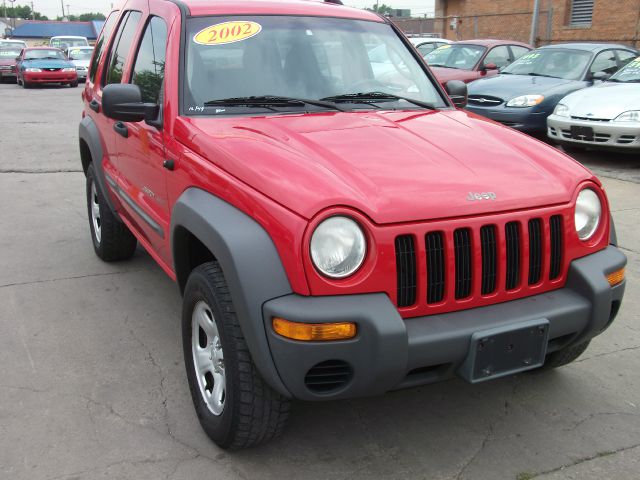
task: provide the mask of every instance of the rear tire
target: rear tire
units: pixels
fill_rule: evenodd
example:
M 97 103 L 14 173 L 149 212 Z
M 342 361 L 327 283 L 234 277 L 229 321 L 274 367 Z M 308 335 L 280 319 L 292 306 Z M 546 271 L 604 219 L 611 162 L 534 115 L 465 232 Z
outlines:
M 580 153 L 585 152 L 587 147 L 586 147 L 579 145 L 569 144 L 565 143 L 561 143 L 562 149 L 567 153 Z
M 132 257 L 136 251 L 137 240 L 124 223 L 119 220 L 111 210 L 95 180 L 95 172 L 93 164 L 90 164 L 87 171 L 86 182 L 86 191 L 90 231 L 95 253 L 98 257 L 107 262 L 126 260 Z
M 226 449 L 237 449 L 255 446 L 266 442 L 280 435 L 289 416 L 290 401 L 275 391 L 263 380 L 252 359 L 236 316 L 234 306 L 222 271 L 218 263 L 214 261 L 196 267 L 189 277 L 185 288 L 182 317 L 182 333 L 185 364 L 192 398 L 199 421 L 206 434 L 220 447 Z
M 591 342 L 589 341 L 583 343 L 566 347 L 548 355 L 545 360 L 544 368 L 549 369 L 559 368 L 573 362 L 585 352 Z
M 32 84 L 23 80 L 22 83 L 22 87 L 25 89 L 30 89 L 32 88 Z

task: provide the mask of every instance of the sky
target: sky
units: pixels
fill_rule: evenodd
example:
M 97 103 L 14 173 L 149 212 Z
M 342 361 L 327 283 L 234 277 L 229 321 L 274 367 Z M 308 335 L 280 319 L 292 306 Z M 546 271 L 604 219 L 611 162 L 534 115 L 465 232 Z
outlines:
M 68 4 L 71 14 L 78 15 L 84 13 L 97 11 L 106 14 L 110 11 L 112 2 L 119 3 L 118 0 L 63 0 L 65 7 L 65 14 Z M 394 8 L 402 9 L 407 8 L 411 9 L 414 16 L 420 16 L 433 13 L 434 0 L 390 0 L 384 1 L 380 0 L 380 4 L 384 3 Z M 51 18 L 55 18 L 61 15 L 62 11 L 61 0 L 33 0 L 35 10 Z M 347 5 L 360 8 L 369 7 L 375 4 L 375 0 L 342 0 Z M 30 4 L 32 0 L 16 0 L 16 5 Z M 9 0 L 5 0 L 8 6 L 10 6 Z M 1 5 L 3 0 L 0 0 Z

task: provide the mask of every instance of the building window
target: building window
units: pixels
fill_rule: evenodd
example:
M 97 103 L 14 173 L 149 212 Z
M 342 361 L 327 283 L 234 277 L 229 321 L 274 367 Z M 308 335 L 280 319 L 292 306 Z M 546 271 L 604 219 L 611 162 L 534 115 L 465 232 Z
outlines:
M 592 21 L 594 5 L 594 0 L 572 0 L 571 3 L 570 22 L 570 26 L 587 26 L 591 25 Z

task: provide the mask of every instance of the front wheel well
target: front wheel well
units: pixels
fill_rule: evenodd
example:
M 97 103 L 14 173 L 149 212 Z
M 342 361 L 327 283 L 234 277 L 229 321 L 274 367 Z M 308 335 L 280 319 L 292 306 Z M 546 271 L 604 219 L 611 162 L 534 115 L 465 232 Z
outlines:
M 85 176 L 86 176 L 88 168 L 92 161 L 91 151 L 88 145 L 84 139 L 80 139 L 79 143 L 80 149 L 80 154 L 82 166 Z
M 173 247 L 174 265 L 177 281 L 181 292 L 183 293 L 190 273 L 198 266 L 208 262 L 216 260 L 213 254 L 197 237 L 184 227 L 177 227 L 173 236 Z

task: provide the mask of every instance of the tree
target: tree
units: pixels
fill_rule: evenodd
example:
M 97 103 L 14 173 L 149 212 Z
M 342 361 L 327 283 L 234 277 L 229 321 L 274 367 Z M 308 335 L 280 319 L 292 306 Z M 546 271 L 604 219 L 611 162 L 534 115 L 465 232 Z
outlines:
M 58 21 L 63 21 L 65 18 L 70 21 L 82 21 L 84 22 L 89 21 L 100 20 L 104 20 L 107 18 L 102 13 L 94 12 L 89 13 L 85 13 L 80 15 L 68 15 L 63 18 L 59 16 L 55 19 Z
M 38 20 L 48 20 L 48 18 L 40 13 L 32 10 L 30 6 L 24 5 L 25 6 L 6 7 L 6 16 L 9 18 L 33 19 Z
M 378 13 L 384 15 L 391 15 L 393 8 L 383 3 L 384 4 L 377 4 L 373 6 L 370 10 Z

